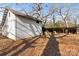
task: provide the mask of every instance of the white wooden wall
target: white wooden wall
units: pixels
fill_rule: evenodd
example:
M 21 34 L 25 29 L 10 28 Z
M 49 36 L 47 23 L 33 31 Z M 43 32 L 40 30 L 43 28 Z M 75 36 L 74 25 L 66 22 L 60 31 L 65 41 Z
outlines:
M 13 13 L 9 11 L 7 16 L 6 21 L 2 29 L 2 33 L 3 35 L 8 37 L 9 38 L 16 40 L 15 33 L 16 35 L 15 30 L 15 19 L 16 19 L 14 14 Z
M 17 39 L 21 38 L 21 39 L 29 37 L 33 37 L 41 34 L 42 32 L 42 24 L 40 23 L 36 23 L 36 21 L 28 19 L 24 17 L 17 16 L 16 25 L 16 33 Z
M 25 18 L 26 17 L 17 16 L 11 12 L 9 10 L 8 16 L 7 14 L 6 22 L 2 29 L 3 29 L 2 35 L 3 33 L 3 35 L 8 37 L 9 38 L 13 39 L 14 40 L 19 39 L 23 39 L 29 37 L 33 37 L 41 34 L 42 32 L 42 24 L 40 23 L 36 23 L 36 21 Z

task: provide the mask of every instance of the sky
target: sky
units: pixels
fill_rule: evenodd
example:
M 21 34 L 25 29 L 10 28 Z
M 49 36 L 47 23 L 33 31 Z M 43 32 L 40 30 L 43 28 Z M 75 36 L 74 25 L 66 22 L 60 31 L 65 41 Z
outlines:
M 19 4 L 15 3 L 0 3 L 0 11 L 2 11 L 5 7 L 9 7 L 15 10 L 21 11 L 26 10 L 26 12 L 28 12 L 32 11 L 33 4 L 31 3 L 17 3 Z M 75 3 L 73 4 L 69 3 L 71 4 L 67 3 L 63 4 L 65 3 L 54 3 L 53 6 L 53 8 L 59 7 L 61 7 L 59 8 L 64 7 L 63 10 L 62 14 L 66 9 L 66 8 L 70 8 L 68 7 L 72 8 L 70 9 L 72 14 L 73 11 L 74 13 L 72 17 L 74 17 L 75 14 L 75 18 L 78 14 L 79 16 L 79 3 Z M 46 15 L 50 6 L 51 6 L 51 3 L 46 3 L 42 4 L 43 9 L 42 14 L 42 15 Z M 3 12 L 0 12 L 0 22 L 2 20 Z M 57 21 L 58 20 L 62 18 L 60 16 L 56 16 Z M 77 12 L 74 12 L 75 10 Z

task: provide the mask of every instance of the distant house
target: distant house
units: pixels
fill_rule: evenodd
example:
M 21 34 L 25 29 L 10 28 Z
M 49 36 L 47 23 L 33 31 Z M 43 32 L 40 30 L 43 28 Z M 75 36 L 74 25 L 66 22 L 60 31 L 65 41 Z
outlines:
M 1 25 L 2 25 L 2 35 L 7 36 L 7 37 L 15 40 L 18 39 L 24 39 L 25 38 L 37 36 L 41 34 L 42 32 L 42 22 L 36 18 L 35 18 L 31 16 L 25 14 L 27 13 L 21 13 L 23 12 L 16 11 L 12 9 L 6 8 L 4 12 L 4 13 Z

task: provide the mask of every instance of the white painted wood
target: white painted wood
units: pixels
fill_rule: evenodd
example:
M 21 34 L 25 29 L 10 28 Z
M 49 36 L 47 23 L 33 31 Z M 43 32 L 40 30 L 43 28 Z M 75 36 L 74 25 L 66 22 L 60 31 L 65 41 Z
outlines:
M 16 24 L 16 35 L 18 40 L 20 38 L 21 39 L 29 37 L 33 37 L 41 34 L 42 30 L 41 26 L 43 25 L 40 23 L 36 23 L 36 21 L 34 20 L 30 20 L 30 19 L 19 16 L 15 16 L 17 17 Z
M 16 39 L 15 34 L 16 34 L 15 31 L 15 18 L 16 16 L 10 11 L 9 11 L 7 16 L 6 21 L 2 29 L 2 33 L 4 36 L 8 36 L 7 37 L 15 40 Z
M 12 40 L 20 39 L 24 39 L 25 38 L 37 36 L 41 34 L 42 32 L 42 23 L 40 22 L 41 23 L 36 23 L 36 21 L 31 19 L 25 18 L 27 17 L 19 16 L 18 16 L 14 14 L 10 11 L 9 11 L 7 16 L 6 21 L 2 29 L 2 33 L 3 35 L 8 37 L 9 38 L 14 39 Z

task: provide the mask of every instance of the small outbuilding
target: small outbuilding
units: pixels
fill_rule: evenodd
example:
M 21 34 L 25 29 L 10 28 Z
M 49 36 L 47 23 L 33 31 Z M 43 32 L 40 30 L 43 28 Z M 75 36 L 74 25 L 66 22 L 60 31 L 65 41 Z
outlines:
M 35 37 L 36 36 L 41 35 L 42 31 L 42 21 L 38 19 L 28 15 L 25 14 L 27 13 L 24 13 L 17 11 L 14 10 L 9 8 L 5 8 L 2 21 L 1 26 L 2 24 L 2 35 L 3 35 L 9 38 L 14 40 L 18 39 L 22 39 L 30 37 Z

